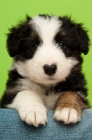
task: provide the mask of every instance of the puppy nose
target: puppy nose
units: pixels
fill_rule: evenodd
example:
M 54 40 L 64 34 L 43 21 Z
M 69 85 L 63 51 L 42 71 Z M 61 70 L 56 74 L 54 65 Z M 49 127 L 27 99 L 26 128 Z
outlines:
M 57 70 L 57 66 L 54 64 L 50 64 L 52 65 L 45 64 L 43 67 L 45 74 L 49 75 L 50 76 L 54 74 L 55 74 L 56 70 Z

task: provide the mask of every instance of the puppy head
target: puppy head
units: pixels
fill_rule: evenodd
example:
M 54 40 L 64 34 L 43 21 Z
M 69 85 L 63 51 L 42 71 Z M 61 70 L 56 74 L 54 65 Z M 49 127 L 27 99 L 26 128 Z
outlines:
M 60 17 L 44 15 L 39 15 L 32 19 L 28 16 L 25 22 L 23 22 L 16 27 L 14 27 L 10 29 L 10 33 L 8 35 L 7 44 L 7 48 L 10 56 L 14 58 L 15 62 L 14 61 L 14 65 L 19 73 L 24 76 L 29 78 L 33 81 L 40 84 L 50 85 L 55 84 L 58 82 L 63 81 L 68 77 L 71 72 L 72 69 L 81 61 L 80 57 L 81 53 L 87 54 L 89 50 L 89 38 L 86 31 L 83 29 L 82 24 L 77 24 L 73 22 L 70 18 L 66 17 Z

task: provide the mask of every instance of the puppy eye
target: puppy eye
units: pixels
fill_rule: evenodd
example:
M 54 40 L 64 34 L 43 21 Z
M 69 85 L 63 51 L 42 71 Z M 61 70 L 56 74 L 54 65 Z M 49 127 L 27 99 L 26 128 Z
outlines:
M 65 49 L 66 46 L 64 42 L 62 41 L 61 40 L 58 44 L 59 47 Z
M 31 47 L 32 47 L 33 50 L 36 50 L 38 46 L 39 45 L 35 42 L 34 42 Z

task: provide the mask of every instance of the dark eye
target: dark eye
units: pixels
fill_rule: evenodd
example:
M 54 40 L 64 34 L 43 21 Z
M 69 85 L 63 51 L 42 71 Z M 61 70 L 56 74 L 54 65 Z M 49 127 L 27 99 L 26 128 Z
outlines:
M 38 46 L 39 45 L 35 42 L 34 42 L 31 47 L 32 47 L 33 50 L 36 50 Z
M 58 44 L 59 47 L 65 49 L 66 46 L 64 42 L 62 41 L 61 40 Z

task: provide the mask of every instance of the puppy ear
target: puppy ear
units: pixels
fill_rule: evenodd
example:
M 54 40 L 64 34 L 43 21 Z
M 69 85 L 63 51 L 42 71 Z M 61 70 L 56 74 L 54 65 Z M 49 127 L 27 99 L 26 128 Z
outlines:
M 76 45 L 78 42 L 78 49 L 80 53 L 84 53 L 86 55 L 89 51 L 90 40 L 88 34 L 87 35 L 87 31 L 84 27 L 83 29 L 83 25 L 81 24 L 82 23 L 78 24 L 74 21 L 71 19 L 71 15 L 69 18 L 69 16 L 65 16 L 61 18 L 60 16 L 59 19 L 63 21 L 63 23 L 62 27 L 68 30 L 65 31 L 67 32 L 68 31 L 70 35 L 71 33 L 74 34 L 74 35 L 76 39 L 76 43 L 75 41 Z
M 26 16 L 26 20 L 22 22 L 18 25 L 16 27 L 12 27 L 9 31 L 10 31 L 7 35 L 7 48 L 8 52 L 11 57 L 14 57 L 19 54 L 19 49 L 21 44 L 21 40 L 22 41 L 24 37 L 28 35 L 30 30 L 30 25 L 29 27 L 28 22 L 32 19 L 28 16 Z
M 77 24 L 77 29 L 76 27 L 77 31 L 77 35 L 79 44 L 79 50 L 82 54 L 83 52 L 85 56 L 89 51 L 90 40 L 86 30 L 83 28 L 82 24 Z

